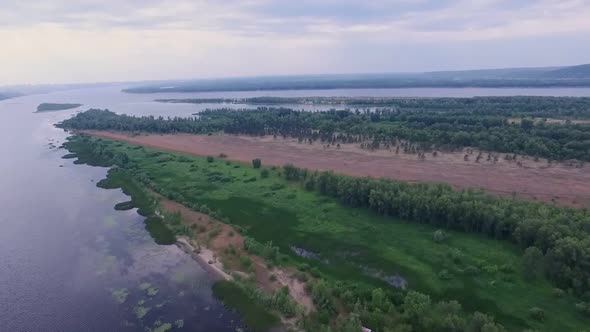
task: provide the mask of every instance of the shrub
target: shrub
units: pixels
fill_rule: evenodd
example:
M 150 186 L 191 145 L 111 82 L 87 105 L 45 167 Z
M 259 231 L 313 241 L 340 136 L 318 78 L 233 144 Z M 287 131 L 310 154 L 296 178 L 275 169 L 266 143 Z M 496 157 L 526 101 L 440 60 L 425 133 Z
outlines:
M 270 189 L 274 191 L 280 190 L 286 187 L 285 186 L 284 184 L 276 183 L 272 185 L 271 185 Z
M 522 257 L 522 268 L 525 279 L 529 281 L 533 280 L 537 278 L 542 274 L 543 270 L 543 263 L 544 259 L 543 254 L 539 248 L 533 247 L 528 247 L 525 251 Z
M 295 276 L 297 280 L 299 280 L 301 282 L 307 282 L 308 280 L 307 274 L 304 272 L 298 271 Z
M 507 274 L 513 273 L 515 271 L 513 266 L 506 264 L 504 264 L 499 267 L 499 269 L 500 271 Z
M 218 227 L 216 227 L 216 228 L 212 230 L 209 234 L 209 236 L 211 239 L 217 237 L 220 233 L 221 229 Z
M 580 302 L 575 305 L 576 310 L 582 314 L 588 317 L 590 317 L 590 303 L 584 302 Z
M 261 177 L 263 178 L 267 178 L 269 177 L 269 173 L 268 169 L 263 169 L 261 172 Z
M 254 176 L 253 176 L 249 178 L 242 181 L 245 183 L 255 182 L 258 179 Z
M 439 279 L 444 280 L 451 280 L 453 278 L 451 274 L 447 269 L 442 269 L 438 274 Z
M 498 272 L 498 268 L 497 265 L 486 265 L 481 269 L 485 270 L 483 271 L 490 274 L 496 274 Z
M 544 321 L 545 317 L 545 313 L 543 309 L 537 307 L 533 307 L 528 310 L 528 312 L 530 317 L 536 320 L 540 321 Z
M 253 264 L 251 258 L 247 256 L 240 256 L 240 263 L 242 266 L 243 267 L 249 269 L 252 265 Z
M 314 267 L 310 269 L 310 272 L 313 277 L 318 278 L 321 276 L 321 272 L 320 271 L 317 267 Z
M 269 276 L 269 280 L 273 282 L 277 280 L 277 279 L 276 275 L 272 274 Z
M 257 169 L 261 167 L 261 160 L 257 158 L 255 159 L 253 159 L 252 162 L 253 168 L 256 168 Z
M 221 153 L 217 156 L 220 158 L 227 158 L 227 155 L 223 153 Z
M 557 298 L 563 297 L 565 293 L 562 289 L 558 288 L 554 288 L 552 291 L 553 296 Z
M 214 157 L 212 156 L 207 156 L 206 158 L 207 162 L 212 163 L 214 161 Z
M 433 235 L 433 240 L 437 243 L 441 243 L 447 240 L 448 236 L 443 230 L 439 229 L 435 231 Z

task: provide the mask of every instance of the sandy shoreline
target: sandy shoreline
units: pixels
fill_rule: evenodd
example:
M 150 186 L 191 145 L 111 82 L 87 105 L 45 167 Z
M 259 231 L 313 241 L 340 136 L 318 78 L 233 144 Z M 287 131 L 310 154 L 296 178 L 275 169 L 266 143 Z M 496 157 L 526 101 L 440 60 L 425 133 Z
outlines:
M 227 273 L 223 270 L 222 264 L 216 258 L 215 254 L 210 250 L 206 248 L 200 248 L 197 254 L 195 247 L 189 242 L 193 242 L 186 237 L 178 237 L 177 240 L 176 245 L 189 255 L 205 270 L 212 276 L 214 280 L 233 280 L 232 276 Z

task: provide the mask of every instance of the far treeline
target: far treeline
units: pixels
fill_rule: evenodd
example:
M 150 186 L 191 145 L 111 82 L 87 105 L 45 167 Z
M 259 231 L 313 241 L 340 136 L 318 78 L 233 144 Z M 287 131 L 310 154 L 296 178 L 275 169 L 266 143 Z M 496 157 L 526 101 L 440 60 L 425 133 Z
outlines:
M 544 97 L 526 96 L 454 98 L 449 97 L 429 98 L 376 97 L 280 97 L 262 96 L 260 97 L 236 98 L 197 98 L 175 99 L 156 99 L 157 102 L 174 103 L 190 103 L 194 104 L 211 103 L 224 103 L 258 105 L 268 106 L 273 105 L 284 105 L 305 104 L 328 105 L 356 107 L 384 107 L 409 110 L 422 110 L 439 111 L 444 110 L 465 111 L 476 110 L 480 113 L 489 112 L 500 115 L 522 115 L 526 116 L 533 112 L 536 117 L 546 117 L 551 118 L 557 116 L 584 117 L 590 117 L 588 106 L 590 98 L 584 97 Z
M 386 149 L 421 154 L 435 150 L 450 151 L 471 147 L 486 151 L 512 154 L 511 159 L 523 155 L 546 158 L 550 160 L 573 160 L 590 161 L 590 98 L 522 97 L 492 97 L 479 98 L 397 99 L 394 105 L 370 110 L 333 110 L 322 112 L 307 112 L 284 108 L 231 109 L 225 108 L 203 111 L 193 118 L 136 117 L 121 115 L 105 110 L 89 110 L 63 122 L 61 126 L 65 128 L 82 129 L 115 130 L 138 132 L 171 133 L 198 133 L 203 134 L 221 131 L 231 134 L 262 135 L 272 135 L 298 138 L 300 142 L 332 144 L 356 143 L 368 149 Z

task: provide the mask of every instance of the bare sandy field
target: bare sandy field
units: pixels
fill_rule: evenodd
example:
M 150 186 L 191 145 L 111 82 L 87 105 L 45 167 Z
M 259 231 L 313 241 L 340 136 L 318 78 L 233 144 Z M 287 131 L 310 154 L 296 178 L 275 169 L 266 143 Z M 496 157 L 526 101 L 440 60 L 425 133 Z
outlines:
M 427 154 L 425 160 L 421 160 L 415 155 L 401 153 L 397 155 L 392 151 L 383 149 L 375 151 L 364 150 L 353 144 L 344 145 L 339 149 L 333 147 L 327 148 L 320 143 L 298 143 L 296 139 L 287 139 L 267 137 L 251 137 L 226 135 L 152 134 L 133 136 L 125 133 L 98 131 L 85 131 L 90 134 L 170 150 L 200 155 L 209 155 L 216 156 L 222 153 L 226 154 L 228 159 L 250 162 L 253 158 L 260 158 L 264 165 L 283 165 L 287 163 L 310 169 L 329 170 L 350 175 L 380 177 L 419 182 L 446 182 L 457 188 L 479 188 L 495 194 L 531 200 L 536 200 L 577 207 L 590 207 L 590 170 L 588 166 L 573 166 L 562 163 L 548 164 L 546 160 L 535 161 L 531 158 L 525 159 L 519 157 L 517 162 L 504 160 L 501 155 L 497 162 L 487 161 L 487 152 L 479 162 L 475 162 L 477 152 L 469 155 L 468 160 L 464 160 L 465 152 L 439 153 L 437 157 Z

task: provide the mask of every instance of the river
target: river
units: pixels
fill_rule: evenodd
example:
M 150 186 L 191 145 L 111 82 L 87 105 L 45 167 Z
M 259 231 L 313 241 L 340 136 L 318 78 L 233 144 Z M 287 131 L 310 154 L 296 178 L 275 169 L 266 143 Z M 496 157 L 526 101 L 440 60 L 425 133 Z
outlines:
M 160 246 L 155 243 L 144 228 L 143 219 L 134 211 L 115 211 L 112 206 L 127 199 L 120 190 L 105 190 L 96 187 L 96 182 L 105 177 L 107 169 L 73 164 L 72 160 L 60 158 L 67 152 L 59 148 L 67 137 L 67 133 L 53 127 L 55 123 L 69 117 L 76 112 L 90 108 L 106 108 L 119 113 L 138 115 L 187 116 L 204 109 L 219 106 L 214 104 L 169 104 L 152 102 L 158 98 L 192 98 L 278 96 L 359 96 L 458 97 L 504 95 L 590 96 L 590 88 L 546 89 L 399 89 L 229 92 L 200 93 L 124 94 L 116 87 L 74 90 L 22 97 L 0 101 L 0 134 L 0 150 L 3 154 L 0 170 L 0 324 L 5 331 L 109 331 L 118 330 L 141 331 L 171 326 L 171 330 L 212 331 L 233 331 L 241 325 L 239 315 L 226 309 L 211 295 L 211 280 L 204 270 L 187 255 L 175 246 Z M 33 113 L 41 102 L 82 103 L 82 107 L 69 111 Z M 313 110 L 323 107 L 305 105 L 306 109 Z M 245 105 L 225 105 L 229 107 L 245 107 Z

